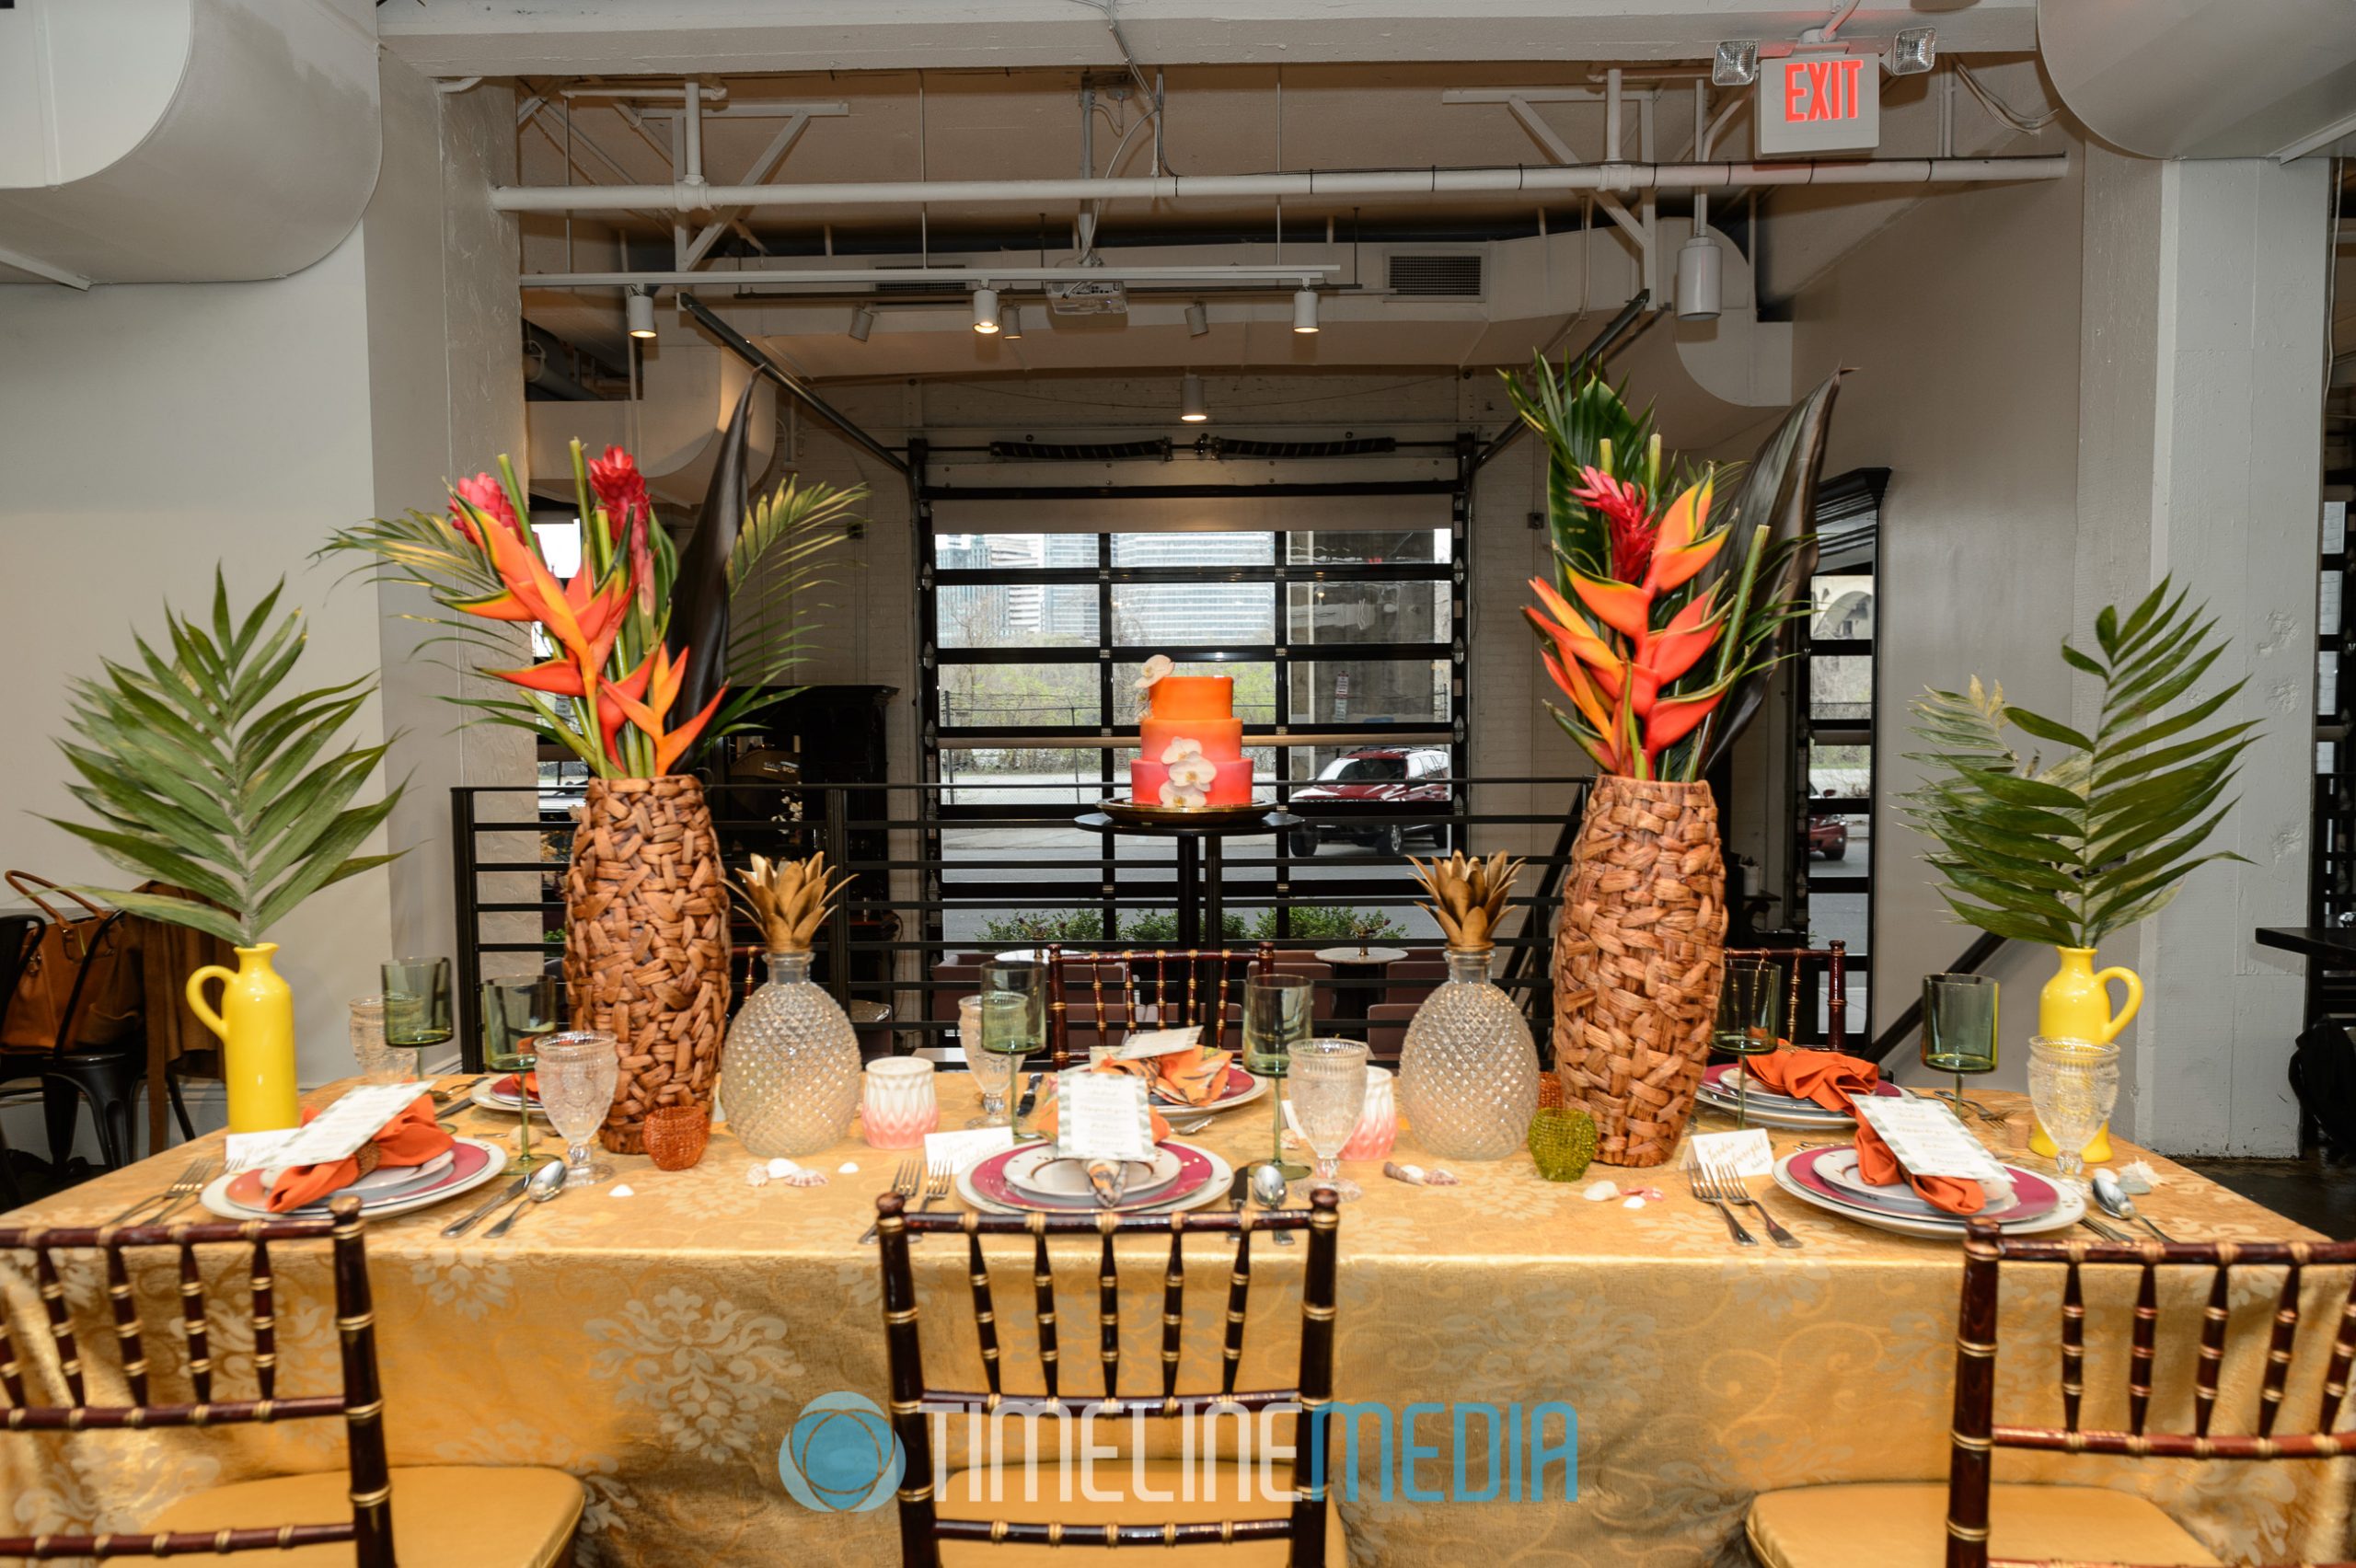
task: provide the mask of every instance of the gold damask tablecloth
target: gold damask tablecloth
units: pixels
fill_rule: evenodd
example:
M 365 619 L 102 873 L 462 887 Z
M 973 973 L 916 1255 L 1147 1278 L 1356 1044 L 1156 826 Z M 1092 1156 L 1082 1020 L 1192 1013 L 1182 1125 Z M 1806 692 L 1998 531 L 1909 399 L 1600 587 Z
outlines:
M 1576 1499 L 1438 1503 L 1383 1499 L 1370 1462 L 1358 1500 L 1341 1504 L 1355 1562 L 1695 1568 L 1748 1562 L 1740 1518 L 1754 1492 L 1817 1482 L 1945 1478 L 1959 1247 L 1877 1232 L 1768 1196 L 1805 1250 L 1739 1249 L 1668 1171 L 1591 1171 L 1668 1194 L 1635 1210 L 1538 1180 L 1527 1157 L 1461 1168 L 1462 1186 L 1413 1189 L 1354 1166 L 1368 1196 L 1343 1210 L 1337 1396 L 1349 1401 L 1568 1401 L 1578 1412 Z M 777 1448 L 806 1401 L 834 1389 L 886 1398 L 876 1257 L 853 1242 L 899 1156 L 849 1143 L 808 1163 L 830 1175 L 822 1188 L 747 1185 L 745 1151 L 722 1132 L 697 1170 L 671 1175 L 618 1158 L 633 1197 L 595 1189 L 537 1209 L 501 1242 L 438 1237 L 457 1204 L 372 1225 L 367 1233 L 394 1463 L 560 1466 L 588 1486 L 583 1561 L 611 1564 L 874 1564 L 894 1559 L 892 1511 L 822 1516 L 794 1504 L 778 1476 Z M 340 1422 L 279 1427 L 0 1436 L 0 1530 L 133 1529 L 185 1491 L 260 1474 L 341 1465 Z M 2350 1556 L 2350 1471 L 2312 1463 L 2160 1463 L 1999 1454 L 1998 1479 L 2065 1479 L 2151 1494 L 2227 1559 L 2279 1561 Z M 2059 1423 L 2054 1351 L 2061 1271 L 2041 1271 L 2006 1288 L 1998 1419 Z M 335 1344 L 322 1251 L 288 1248 L 278 1262 L 282 1394 L 333 1389 Z M 2281 1239 L 2311 1234 L 2163 1159 L 2146 1211 L 2182 1239 Z M 962 1244 L 935 1240 L 918 1249 L 929 1359 L 937 1381 L 977 1388 Z M 1262 1239 L 1243 1386 L 1287 1385 L 1297 1332 L 1301 1250 Z M 1125 1389 L 1157 1388 L 1163 1242 L 1122 1244 Z M 93 1224 L 167 1182 L 217 1136 L 17 1212 L 7 1223 Z M 1184 1386 L 1215 1388 L 1230 1248 L 1211 1237 L 1190 1244 Z M 2131 1270 L 2090 1286 L 2089 1424 L 2121 1419 Z M 2223 1410 L 2247 1423 L 2278 1274 L 2243 1271 Z M 96 1256 L 75 1256 L 65 1276 L 97 1401 L 121 1398 Z M 2157 1423 L 2186 1421 L 2201 1281 L 2164 1303 Z M 991 1248 L 1009 1372 L 1034 1363 L 1026 1239 Z M 40 1384 L 61 1389 L 23 1253 L 0 1256 L 10 1330 Z M 1093 1343 L 1094 1247 L 1060 1254 L 1068 1341 Z M 217 1398 L 251 1389 L 252 1336 L 214 1308 Z M 1199 1140 L 1239 1160 L 1265 1151 L 1270 1123 L 1261 1104 L 1230 1113 Z M 2311 1421 L 2327 1332 L 2304 1335 L 2290 1410 Z M 159 1398 L 186 1385 L 178 1340 L 150 1333 Z M 174 1317 L 168 1258 L 137 1282 L 153 1323 Z M 2310 1271 L 2308 1312 L 2337 1314 L 2347 1279 Z M 960 1125 L 976 1103 L 964 1078 L 942 1078 L 943 1126 Z M 213 1295 L 243 1302 L 234 1262 L 217 1257 Z M 1066 1353 L 1079 1391 L 1093 1391 L 1094 1355 Z M 489 1134 L 498 1124 L 471 1112 L 460 1129 Z

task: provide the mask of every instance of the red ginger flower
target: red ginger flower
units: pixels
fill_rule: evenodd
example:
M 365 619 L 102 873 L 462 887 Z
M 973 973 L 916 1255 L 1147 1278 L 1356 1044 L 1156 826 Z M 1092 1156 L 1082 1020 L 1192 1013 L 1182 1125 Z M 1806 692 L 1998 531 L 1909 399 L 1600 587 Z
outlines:
M 505 525 L 519 538 L 525 538 L 525 528 L 515 513 L 504 488 L 497 477 L 486 472 L 457 481 L 450 509 L 455 526 L 473 543 L 483 545 L 468 509 Z
M 1575 499 L 1605 515 L 1609 528 L 1611 576 L 1625 583 L 1643 583 L 1649 568 L 1660 524 L 1650 510 L 1647 494 L 1641 485 L 1618 479 L 1602 469 L 1589 466 L 1582 469 L 1582 485 L 1572 492 Z
M 644 480 L 629 453 L 617 445 L 609 445 L 602 457 L 590 460 L 588 467 L 591 485 L 606 513 L 609 540 L 618 541 L 630 531 L 632 525 L 651 518 L 651 499 Z

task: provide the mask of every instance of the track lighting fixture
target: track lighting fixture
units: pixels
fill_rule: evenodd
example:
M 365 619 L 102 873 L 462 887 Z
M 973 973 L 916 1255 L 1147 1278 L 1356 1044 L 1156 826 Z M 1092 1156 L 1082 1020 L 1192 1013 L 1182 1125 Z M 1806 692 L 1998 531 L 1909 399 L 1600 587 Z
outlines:
M 1320 330 L 1318 316 L 1318 294 L 1312 287 L 1303 286 L 1296 292 L 1293 297 L 1293 331 L 1298 334 L 1315 334 Z
M 852 312 L 849 331 L 849 338 L 860 342 L 867 342 L 875 322 L 875 313 L 869 306 L 860 306 Z
M 997 335 L 1001 329 L 999 293 L 986 284 L 976 288 L 974 294 L 974 331 L 983 335 Z
M 1195 423 L 1206 422 L 1208 419 L 1202 380 L 1198 375 L 1188 373 L 1182 376 L 1182 409 L 1180 417 L 1183 422 Z
M 629 336 L 641 340 L 653 340 L 657 335 L 654 308 L 654 289 L 643 285 L 631 287 L 626 294 L 626 320 Z

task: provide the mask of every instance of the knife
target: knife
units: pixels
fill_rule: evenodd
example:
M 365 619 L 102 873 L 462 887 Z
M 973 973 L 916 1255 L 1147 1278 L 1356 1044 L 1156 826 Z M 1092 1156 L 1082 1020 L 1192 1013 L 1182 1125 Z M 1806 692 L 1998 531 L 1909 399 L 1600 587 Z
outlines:
M 455 1239 L 462 1236 L 500 1205 L 523 1195 L 529 1179 L 528 1174 L 517 1178 L 504 1190 L 456 1221 L 445 1228 L 441 1233 L 445 1239 Z
M 1044 1073 L 1034 1073 L 1029 1076 L 1026 1088 L 1018 1103 L 1015 1114 L 1018 1121 L 1030 1115 L 1034 1111 L 1044 1077 Z

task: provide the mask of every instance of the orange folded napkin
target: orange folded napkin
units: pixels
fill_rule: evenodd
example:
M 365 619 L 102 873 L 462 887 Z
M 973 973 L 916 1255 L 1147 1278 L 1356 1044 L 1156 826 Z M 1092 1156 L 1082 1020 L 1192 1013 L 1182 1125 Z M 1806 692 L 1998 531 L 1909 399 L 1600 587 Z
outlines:
M 1854 1111 L 1848 1095 L 1871 1093 L 1880 1079 L 1877 1065 L 1862 1059 L 1832 1052 L 1785 1048 L 1744 1061 L 1752 1076 L 1772 1090 L 1796 1098 L 1808 1100 L 1829 1110 L 1843 1113 Z
M 1234 1053 L 1227 1050 L 1207 1051 L 1198 1043 L 1191 1047 L 1152 1057 L 1109 1061 L 1103 1066 L 1146 1078 L 1149 1091 L 1188 1105 L 1199 1106 L 1210 1103 L 1221 1094 Z
M 1981 1211 L 1986 1205 L 1986 1195 L 1980 1182 L 1968 1179 L 1946 1177 L 1916 1177 L 1903 1170 L 1890 1147 L 1861 1116 L 1856 1123 L 1856 1149 L 1859 1175 L 1869 1185 L 1887 1186 L 1904 1179 L 1915 1193 L 1936 1208 L 1965 1216 Z
M 1042 1137 L 1052 1140 L 1056 1137 L 1059 1107 L 1059 1097 L 1050 1097 L 1034 1112 L 1031 1129 Z M 1156 1146 L 1171 1136 L 1171 1128 L 1167 1121 L 1149 1104 L 1151 1140 Z M 1107 1062 L 1093 1065 L 1089 1071 L 1122 1073 L 1143 1063 L 1117 1064 Z
M 430 1096 L 422 1095 L 384 1126 L 368 1145 L 343 1159 L 311 1165 L 288 1167 L 279 1171 L 271 1184 L 265 1205 L 274 1214 L 296 1209 L 346 1187 L 369 1171 L 384 1166 L 405 1167 L 422 1165 L 451 1148 L 454 1136 L 435 1121 Z M 306 1124 L 317 1113 L 306 1112 L 303 1119 Z

